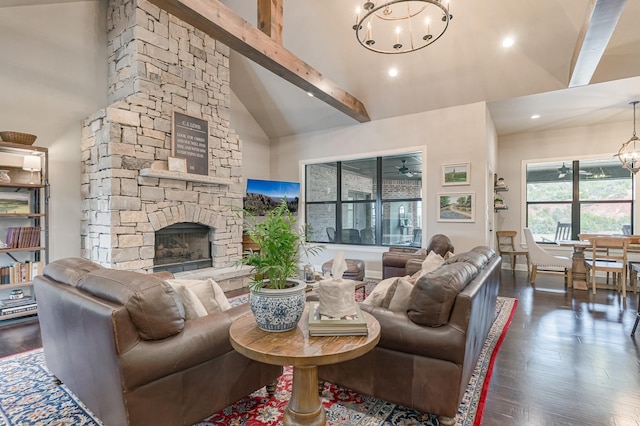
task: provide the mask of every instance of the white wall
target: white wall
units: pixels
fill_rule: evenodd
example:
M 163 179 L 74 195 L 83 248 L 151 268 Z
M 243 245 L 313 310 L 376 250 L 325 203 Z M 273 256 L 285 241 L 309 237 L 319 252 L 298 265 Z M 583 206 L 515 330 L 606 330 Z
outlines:
M 524 160 L 542 160 L 575 159 L 601 157 L 612 157 L 631 136 L 632 128 L 629 122 L 618 122 L 605 124 L 539 132 L 525 133 L 500 137 L 498 143 L 498 174 L 505 179 L 510 191 L 502 193 L 509 209 L 496 214 L 496 230 L 518 230 L 520 241 L 524 245 L 524 237 L 521 230 L 526 226 L 524 214 L 525 193 Z M 558 252 L 564 252 L 568 250 L 563 248 L 553 248 Z M 634 217 L 634 223 L 638 223 L 637 208 Z M 638 195 L 636 191 L 636 200 Z
M 230 127 L 236 131 L 240 138 L 241 142 L 243 181 L 246 186 L 246 179 L 270 179 L 270 140 L 266 134 L 251 115 L 233 91 L 231 93 L 230 118 Z M 233 77 L 233 71 L 231 70 L 232 79 Z
M 50 239 L 49 259 L 80 255 L 80 132 L 82 120 L 106 105 L 107 78 L 106 25 L 106 1 L 97 0 L 32 6 L 0 7 L 0 51 L 3 55 L 0 70 L 0 129 L 21 131 L 38 135 L 35 145 L 49 148 L 49 178 L 51 189 L 49 215 Z
M 488 162 L 487 135 L 492 130 L 487 130 L 488 115 L 485 102 L 398 117 L 308 134 L 286 137 L 272 142 L 271 161 L 272 178 L 280 180 L 302 180 L 302 164 L 309 161 L 318 162 L 339 158 L 362 157 L 418 148 L 422 148 L 426 151 L 423 175 L 425 224 L 423 235 L 425 239 L 436 233 L 443 233 L 451 237 L 457 252 L 465 251 L 477 245 L 490 243 L 486 238 L 488 226 L 487 215 L 487 166 Z M 437 196 L 438 192 L 476 192 L 475 223 L 449 223 L 437 221 Z M 386 248 L 339 246 L 333 245 L 312 262 L 316 268 L 325 260 L 332 258 L 336 249 L 343 249 L 347 258 L 362 258 L 367 264 L 367 276 L 373 277 L 381 273 L 381 254 Z M 442 164 L 471 162 L 471 185 L 442 187 L 441 182 Z M 492 195 L 490 200 L 492 213 L 493 200 Z

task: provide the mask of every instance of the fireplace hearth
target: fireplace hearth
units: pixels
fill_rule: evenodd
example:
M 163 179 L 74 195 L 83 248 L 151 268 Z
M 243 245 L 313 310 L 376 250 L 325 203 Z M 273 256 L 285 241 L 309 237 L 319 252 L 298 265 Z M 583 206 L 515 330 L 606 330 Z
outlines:
M 195 223 L 177 223 L 158 230 L 155 234 L 155 251 L 153 272 L 168 271 L 173 273 L 211 267 L 212 265 L 210 234 L 211 230 L 208 226 Z

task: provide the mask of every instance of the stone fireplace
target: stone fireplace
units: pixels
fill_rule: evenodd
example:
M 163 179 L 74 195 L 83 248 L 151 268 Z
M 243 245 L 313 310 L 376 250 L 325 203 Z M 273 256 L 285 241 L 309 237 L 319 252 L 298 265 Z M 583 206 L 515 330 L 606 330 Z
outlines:
M 109 0 L 107 19 L 108 28 L 109 75 L 108 106 L 84 120 L 82 134 L 82 195 L 83 201 L 82 256 L 105 266 L 117 269 L 150 271 L 160 267 L 157 252 L 176 254 L 170 264 L 203 259 L 201 266 L 225 267 L 230 265 L 241 255 L 242 222 L 234 208 L 242 207 L 241 158 L 239 138 L 229 126 L 229 51 L 227 47 L 144 0 Z M 209 126 L 208 175 L 169 171 L 166 163 L 171 153 L 171 117 L 173 110 L 208 121 Z M 205 235 L 204 242 L 185 242 L 175 235 L 162 243 L 165 229 L 181 229 L 185 224 Z

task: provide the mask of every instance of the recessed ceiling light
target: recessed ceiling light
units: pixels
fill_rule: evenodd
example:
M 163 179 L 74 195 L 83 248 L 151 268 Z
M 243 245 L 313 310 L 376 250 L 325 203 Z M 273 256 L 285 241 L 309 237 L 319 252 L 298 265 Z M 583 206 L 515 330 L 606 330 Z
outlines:
M 313 97 L 314 97 L 314 94 L 311 92 L 307 92 L 308 96 Z
M 530 117 L 532 119 L 539 119 L 541 116 L 539 114 L 535 114 Z
M 506 48 L 512 47 L 514 43 L 514 39 L 511 37 L 506 37 L 502 42 L 502 46 Z
M 388 72 L 389 76 L 394 77 L 396 77 L 398 74 L 398 70 L 395 68 L 390 68 Z

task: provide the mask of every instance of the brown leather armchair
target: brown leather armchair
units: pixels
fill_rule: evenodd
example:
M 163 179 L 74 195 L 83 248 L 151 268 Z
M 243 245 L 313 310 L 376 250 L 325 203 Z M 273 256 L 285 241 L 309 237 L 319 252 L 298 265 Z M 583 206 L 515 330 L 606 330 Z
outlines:
M 396 276 L 401 276 L 410 275 L 417 270 L 428 254 L 432 250 L 444 257 L 449 252 L 454 253 L 454 247 L 451 241 L 446 235 L 440 234 L 435 234 L 430 238 L 426 249 L 422 250 L 414 247 L 390 247 L 388 252 L 383 253 L 382 261 L 383 271 L 383 279 Z
M 233 320 L 249 313 L 248 304 L 189 320 L 184 319 L 184 308 L 169 285 L 158 277 L 132 272 L 107 269 L 87 260 L 73 258 L 59 260 L 46 265 L 43 275 L 35 278 L 35 290 L 38 300 L 38 314 L 47 368 L 107 425 L 192 425 L 266 385 L 274 383 L 281 374 L 281 368 L 253 361 L 239 354 L 230 345 L 229 328 Z

